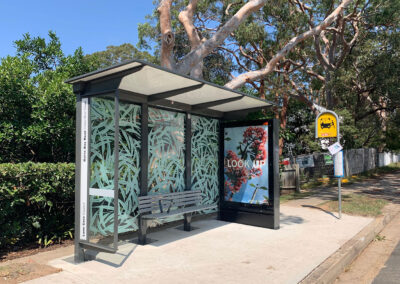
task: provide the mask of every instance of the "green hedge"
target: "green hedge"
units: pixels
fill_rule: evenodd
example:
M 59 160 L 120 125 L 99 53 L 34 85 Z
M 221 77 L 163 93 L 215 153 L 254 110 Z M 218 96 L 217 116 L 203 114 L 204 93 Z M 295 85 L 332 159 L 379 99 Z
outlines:
M 63 239 L 72 238 L 73 234 L 74 220 L 74 187 L 75 165 L 70 163 L 30 163 L 10 164 L 11 163 L 0 164 L 0 249 L 4 249 L 11 246 L 20 245 L 37 241 L 40 244 L 45 246 Z

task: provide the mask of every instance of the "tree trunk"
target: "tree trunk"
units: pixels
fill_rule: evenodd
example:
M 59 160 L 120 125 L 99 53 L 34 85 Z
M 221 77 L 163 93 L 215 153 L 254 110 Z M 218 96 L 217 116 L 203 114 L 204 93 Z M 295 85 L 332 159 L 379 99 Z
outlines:
M 194 12 L 197 6 L 198 0 L 191 0 L 188 5 L 184 10 L 179 13 L 179 20 L 183 25 L 189 40 L 191 48 L 191 51 L 195 50 L 200 44 L 201 40 L 199 35 L 193 23 Z M 195 78 L 203 79 L 203 60 L 202 60 L 190 70 L 190 75 Z
M 279 114 L 280 124 L 280 129 L 281 131 L 285 131 L 287 123 L 287 113 L 289 101 L 289 97 L 287 93 L 285 92 L 283 96 L 282 106 L 281 110 Z M 285 139 L 281 138 L 279 140 L 279 155 L 282 155 L 284 146 L 284 140 Z
M 266 4 L 267 0 L 249 0 L 244 6 L 240 8 L 238 12 L 227 21 L 212 37 L 202 43 L 196 48 L 186 55 L 179 63 L 177 67 L 177 71 L 182 74 L 188 74 L 195 67 L 208 55 L 216 48 L 221 45 L 228 36 L 234 31 L 238 28 L 238 27 L 249 15 L 258 10 L 264 5 Z
M 326 71 L 325 82 L 325 91 L 326 105 L 328 110 L 333 110 L 334 104 L 333 98 L 332 89 L 330 85 L 331 81 L 331 74 L 329 70 Z
M 174 43 L 175 45 L 174 35 L 172 31 L 171 20 L 171 15 L 170 13 L 172 4 L 172 0 L 162 0 L 159 5 L 158 9 L 159 15 L 161 34 L 161 66 L 173 70 L 175 69 L 175 63 L 173 53 Z

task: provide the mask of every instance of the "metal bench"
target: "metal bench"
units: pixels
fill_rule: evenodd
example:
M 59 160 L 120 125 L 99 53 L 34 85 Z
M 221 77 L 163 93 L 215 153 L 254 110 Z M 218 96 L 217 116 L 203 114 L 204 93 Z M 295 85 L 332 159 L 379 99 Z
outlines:
M 144 196 L 138 197 L 139 217 L 139 244 L 144 245 L 146 244 L 146 233 L 149 225 L 149 221 L 157 219 L 164 219 L 171 216 L 182 215 L 184 216 L 184 231 L 191 231 L 191 223 L 192 213 L 203 210 L 216 208 L 218 205 L 201 205 L 202 198 L 200 190 L 192 191 L 188 190 L 186 191 L 165 194 Z

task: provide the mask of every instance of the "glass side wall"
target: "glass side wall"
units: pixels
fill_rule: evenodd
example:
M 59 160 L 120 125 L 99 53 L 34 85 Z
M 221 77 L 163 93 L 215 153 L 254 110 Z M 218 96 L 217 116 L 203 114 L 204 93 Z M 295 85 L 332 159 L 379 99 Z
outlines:
M 114 98 L 100 97 L 96 97 L 90 99 L 90 173 L 89 206 L 89 241 L 106 245 L 112 244 L 112 238 L 106 238 L 113 236 L 114 230 L 114 164 L 115 160 L 114 155 L 114 142 L 115 126 L 114 122 L 115 106 Z
M 202 117 L 192 115 L 192 136 L 191 140 L 192 144 L 191 158 L 192 166 L 191 164 L 192 174 L 192 190 L 201 190 L 202 192 L 203 204 L 217 204 L 219 199 L 219 184 L 218 169 L 219 165 L 218 161 L 219 155 L 219 123 L 217 119 Z M 208 213 L 217 209 L 205 211 L 204 213 Z
M 111 245 L 113 240 L 114 230 L 114 167 L 115 163 L 114 148 L 115 122 L 114 124 L 115 104 L 114 99 L 99 97 L 91 98 L 91 148 L 90 155 L 91 167 L 90 190 L 89 189 L 90 203 L 89 211 L 90 217 L 90 230 L 89 237 L 91 242 L 100 243 L 104 245 Z M 141 106 L 124 102 L 119 102 L 119 158 L 118 163 L 119 169 L 118 228 L 118 233 L 123 233 L 137 230 L 138 203 L 137 198 L 139 194 L 140 150 L 141 137 L 140 135 L 141 125 L 140 120 Z
M 153 108 L 149 108 L 149 118 L 148 125 L 149 129 L 148 144 L 149 163 L 148 168 L 148 195 L 155 194 L 160 194 L 181 191 L 185 190 L 185 134 L 185 114 L 181 113 Z
M 137 198 L 140 193 L 139 184 L 140 162 L 141 136 L 141 106 L 125 102 L 120 102 L 119 107 L 119 191 L 119 212 L 118 221 L 119 219 L 118 233 L 122 233 L 137 230 L 138 226 L 138 203 Z
M 114 165 L 115 105 L 114 98 L 106 97 L 93 97 L 90 102 L 90 128 L 91 132 L 90 149 L 89 230 L 89 241 L 107 245 L 112 245 L 114 230 Z M 181 113 L 154 108 L 149 108 L 149 122 L 148 153 L 149 157 L 148 172 L 148 194 L 160 194 L 185 190 L 185 114 Z M 137 198 L 140 194 L 139 182 L 141 141 L 141 106 L 121 101 L 119 105 L 119 169 L 118 234 L 137 230 L 138 204 Z M 218 202 L 219 192 L 218 165 L 219 143 L 219 120 L 197 116 L 192 116 L 192 190 L 203 190 L 203 204 L 213 204 Z

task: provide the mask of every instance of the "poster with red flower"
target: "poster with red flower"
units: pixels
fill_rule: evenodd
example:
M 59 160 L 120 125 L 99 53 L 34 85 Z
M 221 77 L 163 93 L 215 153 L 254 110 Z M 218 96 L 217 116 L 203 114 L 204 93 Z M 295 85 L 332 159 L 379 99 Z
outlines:
M 224 197 L 225 201 L 229 201 L 254 204 L 269 204 L 268 181 L 268 125 L 261 125 L 259 126 L 253 126 L 225 128 L 224 139 Z

